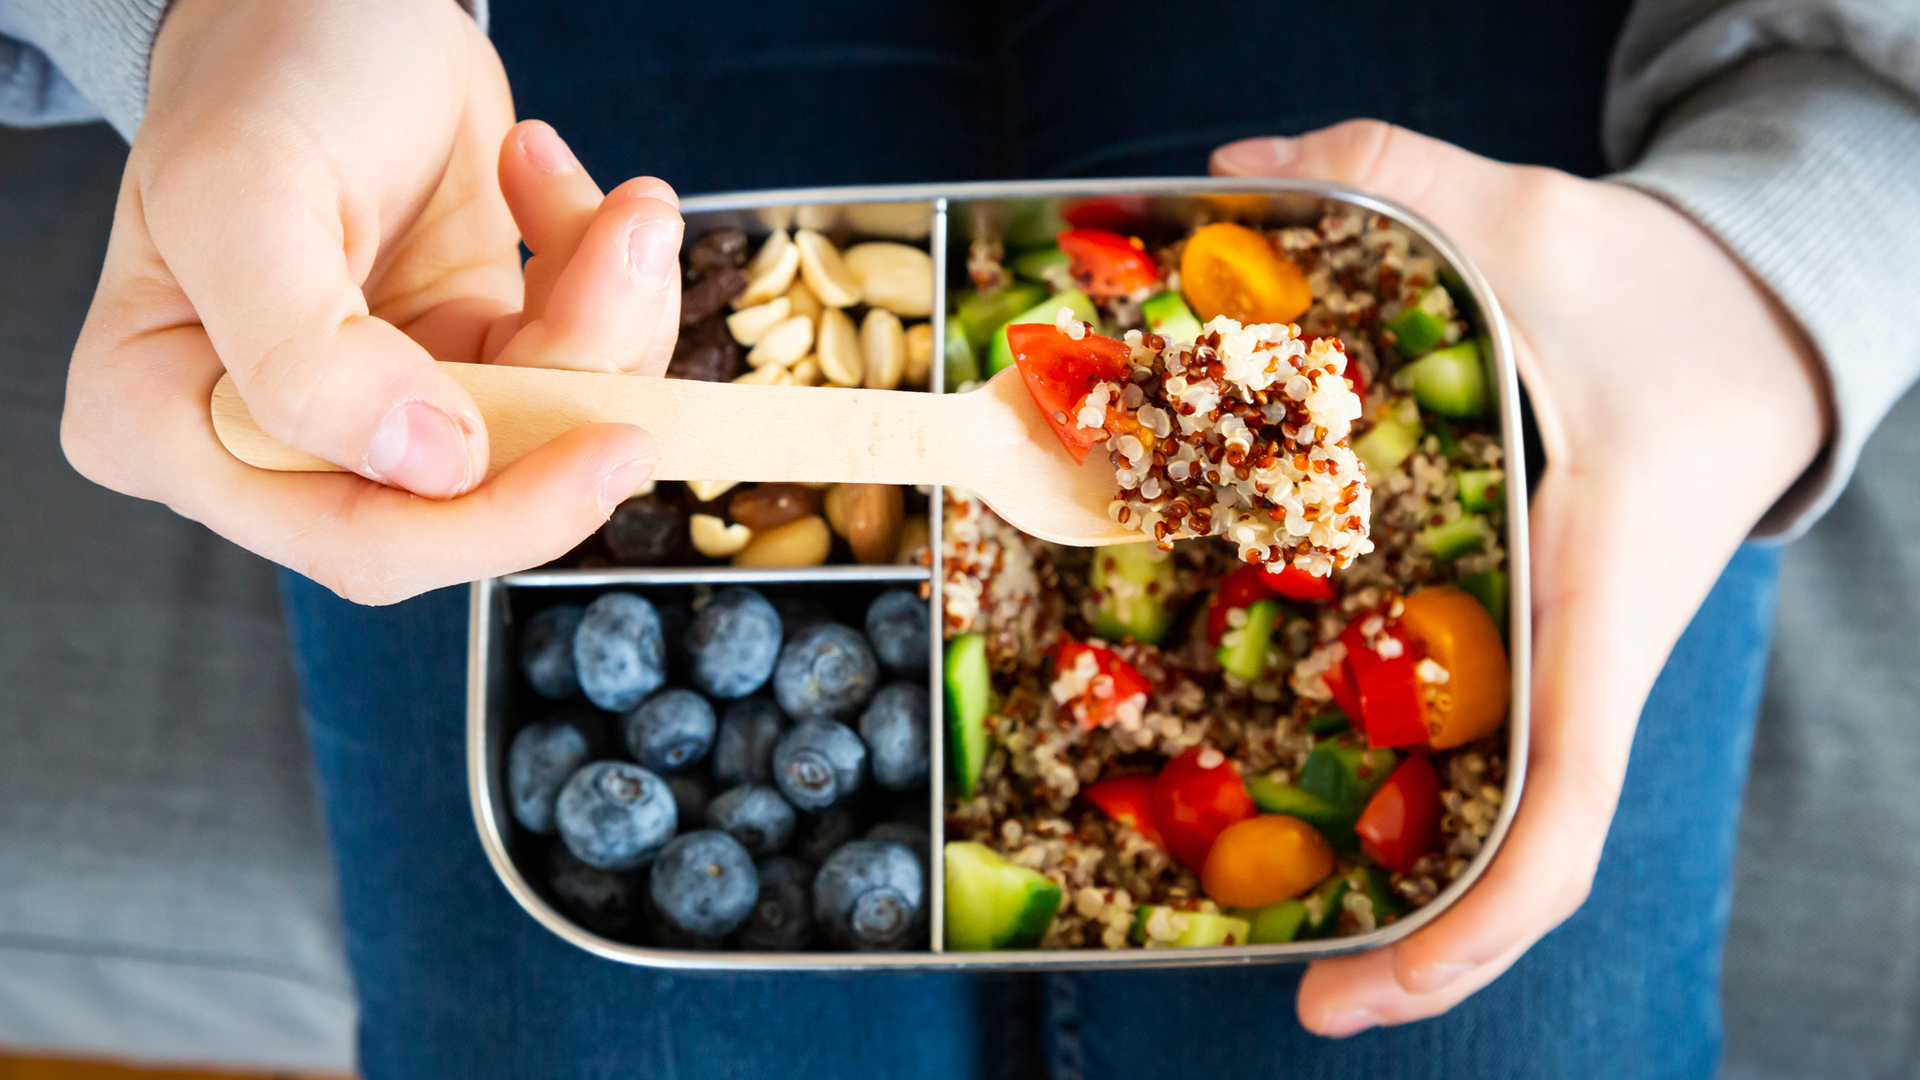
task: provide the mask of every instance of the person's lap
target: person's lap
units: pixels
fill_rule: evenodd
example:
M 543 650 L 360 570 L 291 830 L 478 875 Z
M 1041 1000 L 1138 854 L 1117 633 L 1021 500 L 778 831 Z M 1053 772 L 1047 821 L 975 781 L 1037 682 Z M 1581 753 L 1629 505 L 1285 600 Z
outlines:
M 286 593 L 363 1007 L 362 1070 L 368 1077 L 681 1075 L 958 1076 L 1006 1063 L 1006 1003 L 1046 1007 L 1050 1056 L 1059 1075 L 1273 1074 L 1710 1076 L 1718 1055 L 1718 974 L 1739 800 L 1771 616 L 1775 554 L 1749 549 L 1737 559 L 1677 649 L 1645 712 L 1625 792 L 1591 901 L 1503 978 L 1445 1018 L 1336 1043 L 1305 1035 L 1291 1014 L 1298 968 L 1272 967 L 1049 977 L 1044 996 L 1023 980 L 952 975 L 672 976 L 599 961 L 557 940 L 513 906 L 481 854 L 466 802 L 463 732 L 465 592 L 452 589 L 385 610 L 358 609 L 289 574 Z M 1198 173 L 1218 141 L 1300 129 L 1355 115 L 1383 116 L 1498 156 L 1596 172 L 1599 86 L 1620 10 L 1546 11 L 1531 5 L 1340 4 L 1320 14 L 1275 4 L 1052 3 L 1002 19 L 973 4 L 891 5 L 842 0 L 803 7 L 719 0 L 665 22 L 655 9 L 625 4 L 495 5 L 494 32 L 524 114 L 552 120 L 603 183 L 650 171 L 691 192 L 767 186 L 1051 175 Z M 1289 29 L 1255 36 L 1281 6 Z

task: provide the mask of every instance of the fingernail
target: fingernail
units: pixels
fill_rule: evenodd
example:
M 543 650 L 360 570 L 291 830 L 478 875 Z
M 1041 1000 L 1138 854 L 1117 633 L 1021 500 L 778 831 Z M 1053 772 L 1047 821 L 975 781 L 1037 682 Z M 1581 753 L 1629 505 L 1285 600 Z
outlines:
M 603 477 L 599 492 L 599 503 L 603 516 L 610 515 L 623 502 L 637 493 L 654 473 L 655 461 L 650 457 L 632 459 L 613 468 Z
M 1442 989 L 1456 980 L 1473 967 L 1470 963 L 1455 962 L 1434 965 L 1422 973 L 1416 973 L 1412 981 L 1419 984 L 1408 988 L 1418 993 L 1431 993 Z
M 464 429 L 444 412 L 430 405 L 416 402 L 399 405 L 386 416 L 371 442 L 366 459 L 367 469 L 380 481 L 426 496 L 443 497 L 464 492 L 472 473 L 468 441 Z
M 520 146 L 530 162 L 543 171 L 550 173 L 566 172 L 578 167 L 578 162 L 567 145 L 552 127 L 544 123 L 533 123 L 525 126 L 520 135 Z
M 678 274 L 678 257 L 683 224 L 677 219 L 660 219 L 644 222 L 633 229 L 629 238 L 629 264 L 644 286 L 656 290 L 666 287 L 672 275 Z
M 1220 147 L 1213 153 L 1211 165 L 1214 172 L 1225 175 L 1264 175 L 1282 171 L 1297 158 L 1297 144 L 1294 139 L 1274 136 L 1243 140 Z
M 1379 1020 L 1371 1011 L 1363 1008 L 1359 1008 L 1335 1013 L 1326 1018 L 1318 1033 L 1331 1038 L 1346 1038 L 1376 1026 Z

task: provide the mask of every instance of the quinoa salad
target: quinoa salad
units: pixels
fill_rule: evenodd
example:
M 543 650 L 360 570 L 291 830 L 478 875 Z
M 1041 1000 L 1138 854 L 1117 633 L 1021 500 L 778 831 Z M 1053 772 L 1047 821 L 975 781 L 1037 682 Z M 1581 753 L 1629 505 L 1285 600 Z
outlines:
M 1432 258 L 1390 218 L 1331 203 L 1315 225 L 1266 230 L 1218 221 L 1172 236 L 1068 227 L 1051 244 L 1011 250 L 1001 240 L 976 240 L 965 259 L 976 289 L 954 299 L 943 344 L 950 390 L 1017 365 L 1056 434 L 1075 459 L 1101 452 L 1114 463 L 1119 490 L 1109 512 L 1153 542 L 1078 550 L 1024 536 L 963 490 L 945 491 L 941 582 L 950 776 L 944 812 L 947 949 L 1114 948 L 1276 943 L 1362 934 L 1406 917 L 1463 874 L 1491 833 L 1504 801 L 1509 697 L 1506 461 L 1488 355 Z

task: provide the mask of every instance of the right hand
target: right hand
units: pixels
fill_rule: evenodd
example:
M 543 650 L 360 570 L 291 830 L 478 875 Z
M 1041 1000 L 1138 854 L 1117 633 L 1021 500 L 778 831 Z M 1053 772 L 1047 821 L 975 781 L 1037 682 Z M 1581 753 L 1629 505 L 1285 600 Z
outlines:
M 680 217 L 674 192 L 658 179 L 634 179 L 605 197 L 549 126 L 514 122 L 505 74 L 484 35 L 452 0 L 340 0 L 319 6 L 262 0 L 175 0 L 153 51 L 148 111 L 129 158 L 101 280 L 71 364 L 61 440 L 74 468 L 105 487 L 158 502 L 361 603 L 391 603 L 430 589 L 541 564 L 578 544 L 653 473 L 652 438 L 631 425 L 595 425 L 570 432 L 489 479 L 487 434 L 474 401 L 433 360 L 663 373 L 678 331 Z M 221 446 L 210 423 L 209 394 L 228 372 L 262 428 L 283 442 L 349 468 L 350 474 L 272 474 L 241 464 Z M 535 253 L 522 274 L 518 242 Z

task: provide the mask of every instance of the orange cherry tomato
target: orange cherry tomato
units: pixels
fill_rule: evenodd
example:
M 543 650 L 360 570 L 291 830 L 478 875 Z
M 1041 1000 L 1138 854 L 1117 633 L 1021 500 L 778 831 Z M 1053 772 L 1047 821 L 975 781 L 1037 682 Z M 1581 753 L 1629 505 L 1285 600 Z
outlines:
M 1241 225 L 1222 222 L 1202 227 L 1187 240 L 1181 259 L 1181 286 L 1190 305 L 1203 323 L 1223 314 L 1243 323 L 1292 323 L 1308 310 L 1312 302 L 1311 289 L 1303 272 L 1290 260 L 1280 254 L 1261 233 Z
M 1432 746 L 1437 750 L 1456 747 L 1493 733 L 1505 719 L 1510 701 L 1511 676 L 1507 654 L 1497 627 L 1483 605 L 1469 594 L 1453 586 L 1433 586 L 1405 597 L 1399 626 L 1424 644 L 1427 657 L 1447 671 L 1447 679 L 1440 683 L 1423 683 L 1425 717 Z
M 1262 815 L 1230 825 L 1216 838 L 1200 876 L 1206 895 L 1220 905 L 1232 907 L 1258 907 L 1299 896 L 1324 879 L 1333 870 L 1334 856 L 1329 844 L 1317 830 L 1299 819 L 1281 815 Z

